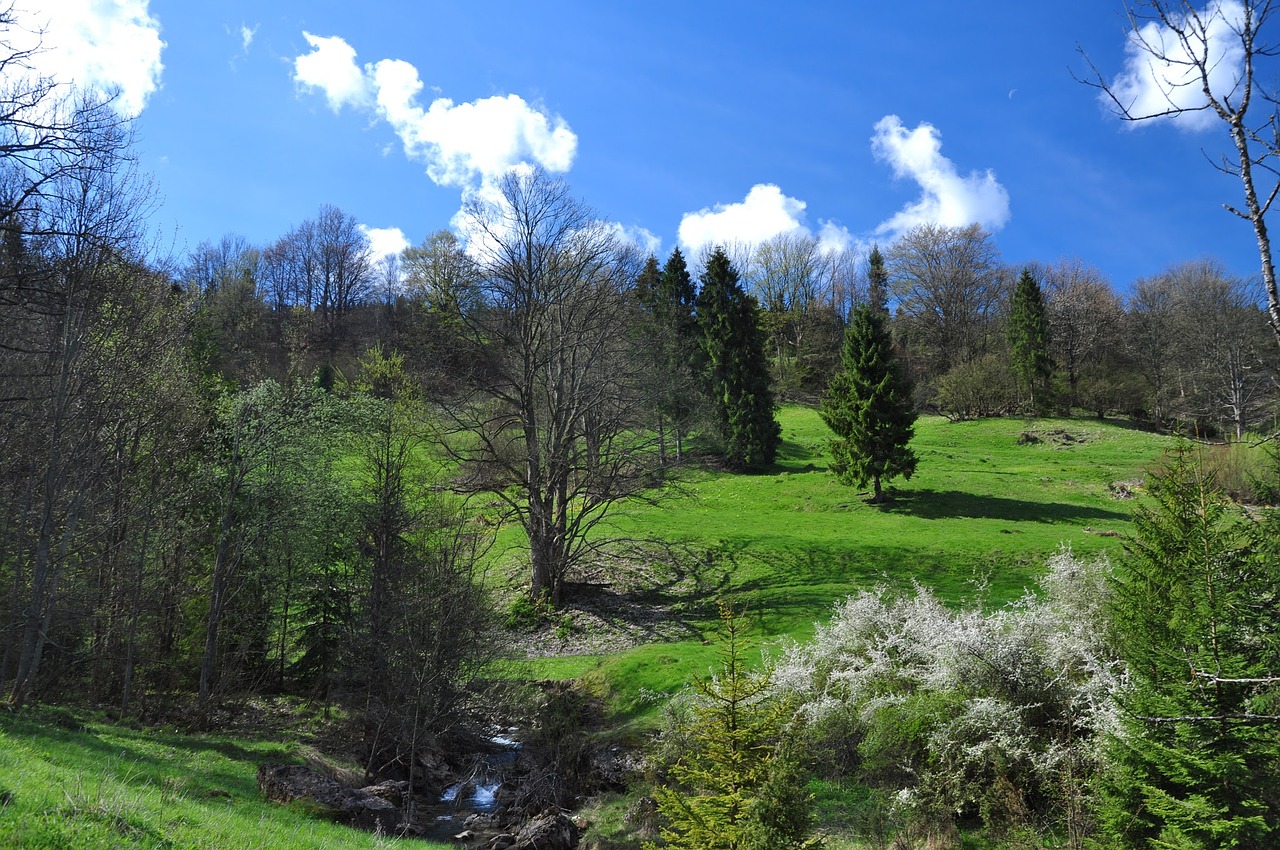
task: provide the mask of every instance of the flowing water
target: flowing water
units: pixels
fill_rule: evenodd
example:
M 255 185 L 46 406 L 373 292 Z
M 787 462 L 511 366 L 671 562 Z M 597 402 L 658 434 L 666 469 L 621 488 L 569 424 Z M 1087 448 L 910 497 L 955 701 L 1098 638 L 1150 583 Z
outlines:
M 496 806 L 496 797 L 506 775 L 514 765 L 518 753 L 519 743 L 503 736 L 495 736 L 489 741 L 502 750 L 478 757 L 469 778 L 445 789 L 436 807 L 434 826 L 428 829 L 426 837 L 438 840 L 446 840 L 463 831 L 466 818 L 472 814 L 493 812 Z

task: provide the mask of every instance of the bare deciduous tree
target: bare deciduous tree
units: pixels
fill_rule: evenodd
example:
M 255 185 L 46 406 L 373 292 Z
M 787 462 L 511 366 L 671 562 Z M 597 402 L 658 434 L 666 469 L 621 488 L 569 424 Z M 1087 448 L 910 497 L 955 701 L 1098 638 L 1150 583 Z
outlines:
M 537 170 L 511 172 L 499 183 L 500 199 L 475 201 L 468 207 L 470 248 L 481 272 L 481 303 L 466 319 L 474 335 L 488 344 L 494 358 L 478 393 L 452 412 L 471 440 L 458 450 L 474 474 L 471 486 L 488 490 L 505 503 L 527 532 L 532 563 L 531 594 L 557 605 L 563 600 L 566 578 L 599 543 L 590 534 L 618 501 L 638 493 L 657 457 L 638 400 L 644 365 L 631 332 L 636 306 L 628 291 L 638 271 L 638 258 L 592 210 L 573 198 L 563 182 Z
M 1069 389 L 1068 406 L 1074 408 L 1080 401 L 1079 385 L 1085 366 L 1117 329 L 1124 316 L 1120 300 L 1098 270 L 1076 259 L 1062 259 L 1042 269 L 1050 326 L 1050 339 L 1055 362 L 1066 374 Z
M 1111 83 L 1090 60 L 1088 84 L 1100 89 L 1122 119 L 1129 121 L 1191 118 L 1203 113 L 1215 116 L 1226 129 L 1232 147 L 1212 161 L 1217 169 L 1240 180 L 1244 205 L 1223 204 L 1226 210 L 1250 223 L 1257 241 L 1263 284 L 1267 293 L 1268 322 L 1280 342 L 1280 299 L 1266 217 L 1280 189 L 1275 161 L 1280 152 L 1280 104 L 1274 91 L 1265 91 L 1257 77 L 1259 61 L 1275 57 L 1280 50 L 1263 36 L 1277 9 L 1270 0 L 1239 0 L 1235 2 L 1209 2 L 1202 10 L 1186 0 L 1143 0 L 1127 4 L 1130 46 L 1145 61 L 1137 79 L 1122 77 Z M 1158 92 L 1158 97 L 1139 97 L 1137 91 Z
M 993 336 L 992 319 L 1002 301 L 1007 282 L 998 261 L 998 252 L 988 233 L 976 224 L 963 227 L 920 225 L 897 239 L 886 256 L 892 297 L 908 331 L 908 343 L 936 376 L 955 366 L 972 361 L 986 352 Z

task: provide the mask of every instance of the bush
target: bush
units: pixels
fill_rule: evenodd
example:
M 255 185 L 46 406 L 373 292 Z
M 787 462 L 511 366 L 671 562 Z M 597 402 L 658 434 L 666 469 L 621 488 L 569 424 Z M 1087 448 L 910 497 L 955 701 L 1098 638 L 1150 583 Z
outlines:
M 775 688 L 799 700 L 798 713 L 806 725 L 809 751 L 818 754 L 827 776 L 846 776 L 869 787 L 886 808 L 879 819 L 938 834 L 956 819 L 978 821 L 994 836 L 1032 826 L 1077 833 L 1084 820 L 1086 782 L 1100 767 L 1101 740 L 1117 723 L 1111 696 L 1121 680 L 1118 666 L 1110 660 L 1105 641 L 1106 561 L 1083 562 L 1064 551 L 1052 560 L 1040 591 L 992 613 L 949 610 L 923 587 L 905 599 L 881 590 L 855 595 L 840 603 L 830 624 L 820 627 L 810 643 L 789 645 L 774 673 Z
M 956 366 L 939 379 L 937 386 L 936 403 L 940 412 L 950 420 L 955 421 L 1002 415 L 1009 412 L 1015 405 L 1016 389 L 1009 365 L 999 355 L 989 354 L 981 358 Z

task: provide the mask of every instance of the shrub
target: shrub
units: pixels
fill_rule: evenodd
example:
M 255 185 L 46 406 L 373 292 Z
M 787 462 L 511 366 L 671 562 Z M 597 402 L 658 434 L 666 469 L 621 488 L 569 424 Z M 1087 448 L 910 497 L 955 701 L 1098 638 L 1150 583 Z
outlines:
M 1005 414 L 1013 408 L 1017 392 L 1008 364 L 998 355 L 990 354 L 975 360 L 956 366 L 940 378 L 937 385 L 936 403 L 940 412 L 953 422 Z
M 820 755 L 826 774 L 848 776 L 870 787 L 888 808 L 882 818 L 934 834 L 956 817 L 978 819 L 991 833 L 1001 835 L 1033 824 L 1079 835 L 1084 820 L 1086 781 L 1099 770 L 1103 735 L 1117 727 L 1112 697 L 1121 676 L 1106 647 L 1104 619 L 1107 561 L 1082 562 L 1066 550 L 1052 560 L 1039 592 L 994 612 L 946 609 L 930 592 L 918 586 L 912 596 L 896 597 L 883 590 L 860 593 L 839 603 L 831 623 L 819 627 L 811 643 L 789 645 L 774 673 L 774 687 L 799 699 L 798 713 L 806 725 L 809 751 Z

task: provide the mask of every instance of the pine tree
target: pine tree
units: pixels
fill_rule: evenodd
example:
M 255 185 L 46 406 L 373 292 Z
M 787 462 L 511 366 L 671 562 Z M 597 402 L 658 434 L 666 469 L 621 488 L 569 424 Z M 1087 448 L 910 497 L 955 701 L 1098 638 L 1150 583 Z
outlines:
M 705 399 L 696 376 L 700 361 L 698 330 L 694 314 L 695 296 L 692 280 L 681 252 L 675 248 L 663 269 L 659 269 L 656 258 L 650 257 L 636 281 L 636 294 L 644 312 L 642 333 L 653 362 L 647 389 L 649 406 L 656 417 L 662 463 L 666 466 L 668 435 L 672 439 L 677 464 L 683 460 L 684 438 L 705 406 Z
M 1030 269 L 1024 268 L 1014 291 L 1007 334 L 1013 366 L 1020 383 L 1027 390 L 1032 410 L 1037 410 L 1042 405 L 1053 366 L 1049 353 L 1049 327 L 1045 304 L 1040 286 Z
M 1113 584 L 1112 620 L 1120 655 L 1127 664 L 1130 686 L 1120 695 L 1122 730 L 1111 745 L 1112 770 L 1102 788 L 1102 820 L 1118 846 L 1184 848 L 1274 848 L 1280 833 L 1280 799 L 1273 780 L 1280 765 L 1280 693 L 1280 620 L 1276 619 L 1280 595 L 1274 519 L 1251 520 L 1238 513 L 1211 484 L 1196 458 L 1183 449 L 1174 456 L 1167 471 L 1150 482 L 1151 503 L 1135 512 L 1136 535 L 1129 558 Z
M 908 446 L 916 417 L 912 401 L 912 388 L 895 351 L 881 311 L 864 304 L 855 309 L 844 337 L 841 370 L 832 378 L 819 413 L 837 437 L 831 444 L 833 457 L 832 469 L 843 483 L 862 487 L 871 481 L 874 486 L 873 504 L 884 502 L 882 482 L 900 475 L 909 479 L 916 467 L 917 457 Z
M 868 273 L 869 300 L 872 307 L 879 312 L 888 314 L 888 294 L 889 278 L 883 256 L 877 245 L 874 245 L 868 257 Z
M 797 759 L 784 738 L 790 707 L 772 694 L 769 675 L 749 672 L 744 665 L 744 624 L 730 607 L 720 608 L 724 639 L 720 649 L 721 669 L 716 677 L 694 681 L 696 694 L 687 753 L 669 770 L 672 783 L 655 791 L 659 809 L 668 822 L 661 832 L 665 847 L 692 850 L 796 850 L 820 847 L 820 839 L 807 839 L 811 799 L 805 793 Z
M 723 249 L 717 248 L 708 259 L 696 303 L 709 393 L 717 409 L 726 462 L 733 467 L 759 467 L 773 462 L 780 442 L 780 427 L 774 416 L 774 402 L 765 348 L 766 342 L 756 301 L 740 286 L 738 274 Z

